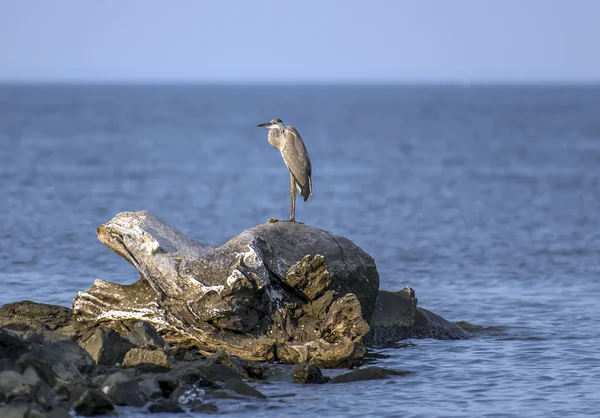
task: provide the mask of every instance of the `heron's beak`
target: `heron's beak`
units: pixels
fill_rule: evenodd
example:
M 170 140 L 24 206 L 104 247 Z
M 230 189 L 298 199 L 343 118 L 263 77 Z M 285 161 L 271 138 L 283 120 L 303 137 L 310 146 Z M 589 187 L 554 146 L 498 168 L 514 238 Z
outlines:
M 257 126 L 257 127 L 264 128 L 268 128 L 272 125 L 271 124 L 270 122 L 265 122 L 267 123 L 262 123 L 258 125 Z

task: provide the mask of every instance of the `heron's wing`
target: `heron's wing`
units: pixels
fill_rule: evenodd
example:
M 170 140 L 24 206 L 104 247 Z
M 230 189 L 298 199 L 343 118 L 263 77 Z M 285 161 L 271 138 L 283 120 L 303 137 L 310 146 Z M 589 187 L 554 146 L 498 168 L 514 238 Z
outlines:
M 301 137 L 297 130 L 293 127 L 287 126 L 283 132 L 285 139 L 285 145 L 281 150 L 282 156 L 286 165 L 296 180 L 297 184 L 299 185 L 301 194 L 305 201 L 309 199 L 312 193 L 312 182 L 311 178 L 312 172 L 312 166 L 308 153 Z

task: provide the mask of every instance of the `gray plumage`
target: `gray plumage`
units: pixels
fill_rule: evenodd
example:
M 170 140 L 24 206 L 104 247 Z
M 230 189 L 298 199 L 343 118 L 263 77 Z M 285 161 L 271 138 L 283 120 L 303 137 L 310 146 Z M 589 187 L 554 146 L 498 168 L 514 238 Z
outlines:
M 291 126 L 285 126 L 279 118 L 272 121 L 258 125 L 258 127 L 264 127 L 269 129 L 268 136 L 268 140 L 271 145 L 279 150 L 286 165 L 290 172 L 290 220 L 295 221 L 295 194 L 297 189 L 305 201 L 309 200 L 312 194 L 312 167 L 309 155 L 301 137 L 297 130 Z

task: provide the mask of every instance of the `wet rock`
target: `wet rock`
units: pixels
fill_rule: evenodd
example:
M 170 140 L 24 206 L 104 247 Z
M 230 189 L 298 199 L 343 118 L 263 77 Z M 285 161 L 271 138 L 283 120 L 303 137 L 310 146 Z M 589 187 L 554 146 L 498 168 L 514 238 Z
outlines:
M 195 404 L 196 403 L 201 402 L 201 398 L 205 393 L 204 389 L 196 385 L 182 384 L 175 389 L 169 398 L 173 402 L 183 405 Z
M 46 414 L 45 418 L 72 418 L 71 415 L 68 410 L 64 408 L 58 407 L 59 408 L 54 408 L 53 410 L 46 412 Z
M 236 372 L 240 376 L 246 378 L 248 377 L 248 373 L 246 371 L 242 362 L 232 357 L 227 353 L 223 350 L 220 350 L 212 354 L 207 358 L 210 362 L 215 360 L 220 363 L 228 367 Z
M 399 376 L 412 373 L 408 371 L 399 371 L 387 369 L 375 366 L 368 366 L 370 367 L 361 368 L 353 370 L 347 373 L 336 376 L 331 379 L 331 383 L 345 383 L 368 380 L 386 379 L 390 376 Z
M 15 398 L 24 398 L 29 399 L 31 396 L 31 388 L 27 383 L 24 377 L 19 373 L 12 371 L 4 371 L 0 373 L 0 402 L 10 401 Z
M 106 392 L 103 387 L 103 392 L 107 394 L 115 405 L 130 406 L 140 407 L 146 404 L 146 399 L 142 394 L 139 387 L 139 382 L 136 380 L 128 380 L 130 381 L 119 382 L 109 387 Z
M 73 319 L 72 310 L 62 306 L 43 304 L 25 300 L 25 301 L 11 303 L 3 305 L 0 309 L 0 326 L 11 324 L 20 324 L 28 327 L 43 334 L 52 332 L 66 336 L 74 336 L 78 329 L 78 324 Z
M 178 365 L 174 369 L 167 373 L 167 375 L 177 381 L 192 384 L 196 384 L 203 386 L 214 387 L 214 382 L 223 382 L 231 378 L 240 376 L 234 370 L 224 365 L 213 359 L 211 360 L 206 359 Z
M 259 398 L 266 399 L 266 396 L 256 389 L 244 382 L 239 378 L 235 377 L 228 380 L 224 383 L 223 389 L 232 391 L 240 395 Z
M 107 414 L 114 410 L 114 407 L 108 396 L 99 390 L 95 389 L 85 389 L 77 399 L 72 403 L 72 408 L 77 414 L 85 416 L 93 416 Z
M 0 328 L 0 357 L 4 360 L 13 364 L 22 355 L 30 351 L 33 343 L 26 340 L 18 336 L 13 332 L 4 328 Z
M 80 347 L 78 343 L 72 339 L 56 341 L 52 343 L 47 343 L 42 347 L 43 357 L 48 363 L 52 365 L 52 370 L 56 377 L 63 381 L 72 381 L 81 379 L 86 375 L 93 375 L 96 371 L 96 364 L 87 351 Z
M 137 367 L 145 370 L 160 371 L 164 371 L 171 368 L 171 363 L 166 355 L 163 351 L 140 348 L 133 348 L 126 353 L 122 362 L 122 367 Z
M 162 349 L 166 347 L 166 344 L 163 338 L 159 335 L 154 327 L 149 323 L 141 321 L 134 322 L 133 330 L 127 334 L 127 339 L 133 344 L 139 347 L 146 348 L 155 348 Z
M 411 338 L 462 339 L 470 338 L 470 334 L 459 327 L 428 311 L 417 306 L 418 301 L 412 288 L 407 287 L 398 292 L 380 291 L 370 323 L 371 330 L 364 338 L 365 344 L 371 347 L 380 348 L 395 344 L 399 340 Z
M 46 418 L 45 414 L 34 405 L 30 405 L 26 403 L 17 403 L 4 406 L 0 406 L 0 417 L 5 418 Z
M 190 408 L 190 412 L 199 413 L 214 413 L 218 412 L 218 409 L 216 405 L 211 403 L 202 403 L 200 404 L 194 405 L 194 406 Z
M 173 413 L 184 413 L 185 411 L 177 404 L 167 399 L 160 399 L 150 404 L 148 408 L 149 412 L 154 413 L 160 413 L 164 412 Z
M 93 380 L 104 393 L 109 393 L 114 389 L 116 385 L 133 380 L 137 377 L 139 373 L 136 369 L 123 369 L 106 376 L 98 376 L 98 378 Z
M 380 280 L 373 259 L 347 239 L 300 223 L 279 222 L 260 225 L 244 232 L 221 246 L 199 244 L 148 212 L 124 212 L 98 228 L 98 239 L 138 268 L 143 278 L 128 286 L 97 280 L 89 290 L 79 293 L 74 301 L 74 311 L 79 321 L 94 325 L 101 316 L 107 327 L 112 322 L 140 319 L 152 324 L 169 344 L 192 340 L 205 351 L 214 352 L 223 349 L 233 356 L 250 361 L 272 361 L 277 357 L 286 362 L 321 360 L 330 365 L 351 364 L 361 359 L 335 358 L 335 355 L 363 355 L 361 338 L 368 330 L 367 322 L 372 313 Z M 344 348 L 331 350 L 333 345 Z M 312 309 L 302 309 L 309 303 Z
M 144 379 L 138 382 L 138 386 L 140 393 L 147 399 L 155 399 L 159 398 L 163 396 L 163 392 L 158 382 L 159 381 L 148 379 Z
M 93 360 L 99 365 L 111 366 L 120 363 L 127 352 L 134 347 L 130 342 L 122 337 L 115 330 L 99 327 L 94 329 L 86 335 L 81 338 L 80 342 L 81 346 L 88 352 Z
M 330 378 L 323 375 L 320 369 L 316 365 L 312 364 L 300 364 L 295 366 L 292 372 L 292 381 L 298 383 L 303 383 L 307 384 L 312 383 L 320 384 L 329 382 Z
M 247 374 L 249 378 L 261 380 L 265 380 L 269 372 L 269 368 L 266 364 L 262 364 L 257 362 L 245 362 L 243 367 Z
M 56 378 L 51 365 L 46 359 L 39 356 L 32 352 L 28 352 L 20 356 L 16 363 L 23 375 L 27 375 L 30 380 L 28 383 L 32 385 L 36 385 L 39 378 L 52 387 L 56 384 Z
M 55 408 L 50 411 L 46 412 L 45 418 L 72 418 L 71 415 L 67 409 L 60 407 L 56 408 Z

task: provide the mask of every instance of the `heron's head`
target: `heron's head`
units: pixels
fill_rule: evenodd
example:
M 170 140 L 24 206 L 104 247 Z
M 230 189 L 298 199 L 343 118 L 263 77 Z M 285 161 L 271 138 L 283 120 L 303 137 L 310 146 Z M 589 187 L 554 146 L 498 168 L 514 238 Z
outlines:
M 258 127 L 272 129 L 282 129 L 285 127 L 281 119 L 274 119 L 269 122 L 263 123 L 256 126 Z

